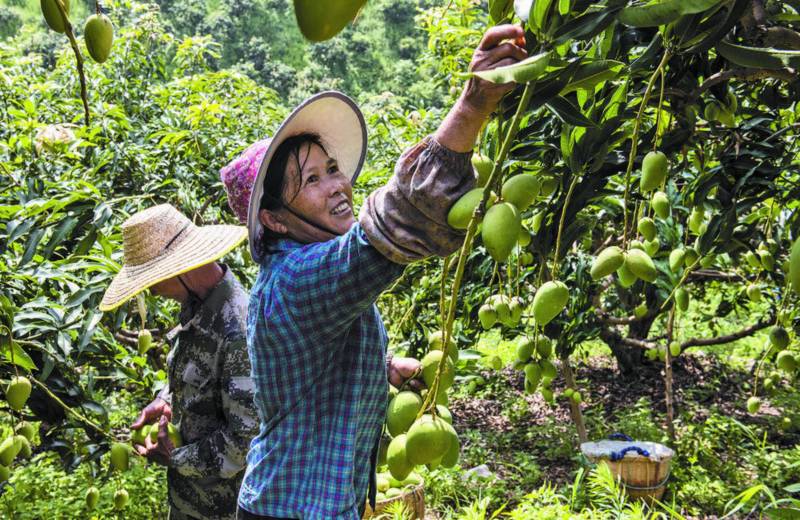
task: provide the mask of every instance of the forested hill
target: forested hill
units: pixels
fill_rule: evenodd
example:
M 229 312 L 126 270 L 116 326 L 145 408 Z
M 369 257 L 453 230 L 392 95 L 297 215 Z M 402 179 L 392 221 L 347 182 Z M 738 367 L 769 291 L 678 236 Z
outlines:
M 427 35 L 416 18 L 424 9 L 436 4 L 436 0 L 378 0 L 369 2 L 353 25 L 348 26 L 340 35 L 326 42 L 313 44 L 303 39 L 295 23 L 292 2 L 288 0 L 245 0 L 230 2 L 219 0 L 148 0 L 159 6 L 161 23 L 178 38 L 188 37 L 209 38 L 213 43 L 212 68 L 240 70 L 259 83 L 275 90 L 290 103 L 294 103 L 311 93 L 328 88 L 340 89 L 358 98 L 387 91 L 403 95 L 412 104 L 437 102 L 435 85 L 417 80 L 421 53 L 427 45 Z M 51 53 L 59 35 L 47 30 L 36 0 L 3 0 L 0 4 L 0 38 L 15 38 L 29 51 Z M 71 8 L 79 21 L 94 9 L 94 0 L 73 0 Z

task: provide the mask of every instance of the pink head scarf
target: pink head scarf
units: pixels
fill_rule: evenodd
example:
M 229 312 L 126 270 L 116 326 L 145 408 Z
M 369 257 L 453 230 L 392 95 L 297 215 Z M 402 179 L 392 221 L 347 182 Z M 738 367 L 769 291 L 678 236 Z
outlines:
M 242 224 L 247 225 L 249 204 L 253 185 L 262 161 L 272 139 L 264 139 L 251 145 L 235 159 L 220 170 L 220 176 L 226 191 L 230 208 Z

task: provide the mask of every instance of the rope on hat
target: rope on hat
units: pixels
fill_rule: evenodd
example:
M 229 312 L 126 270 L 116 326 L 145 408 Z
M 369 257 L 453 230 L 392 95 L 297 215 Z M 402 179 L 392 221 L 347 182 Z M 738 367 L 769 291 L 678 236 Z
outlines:
M 161 253 L 165 252 L 182 233 L 191 225 L 191 221 L 189 221 L 179 230 L 177 234 L 172 237 L 163 248 L 162 247 Z

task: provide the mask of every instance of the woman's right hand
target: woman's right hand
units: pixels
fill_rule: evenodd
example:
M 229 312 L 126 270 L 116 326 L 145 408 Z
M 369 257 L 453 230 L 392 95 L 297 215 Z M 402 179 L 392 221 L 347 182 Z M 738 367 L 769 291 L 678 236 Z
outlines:
M 507 24 L 493 27 L 486 31 L 480 43 L 474 52 L 469 68 L 469 72 L 486 71 L 514 64 L 527 58 L 527 53 L 525 49 L 524 30 L 519 26 Z M 503 96 L 515 87 L 515 83 L 495 84 L 477 77 L 471 77 L 467 83 L 462 94 L 462 99 L 478 113 L 487 116 L 495 110 Z

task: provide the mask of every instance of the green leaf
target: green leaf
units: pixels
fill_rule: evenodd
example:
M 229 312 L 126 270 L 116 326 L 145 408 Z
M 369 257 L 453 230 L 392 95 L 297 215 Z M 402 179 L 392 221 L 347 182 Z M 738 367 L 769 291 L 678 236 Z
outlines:
M 12 349 L 13 351 L 13 363 L 22 368 L 28 370 L 33 370 L 37 368 L 32 359 L 19 344 L 8 336 L 0 337 L 0 350 L 8 361 L 12 363 Z
M 18 265 L 18 268 L 22 267 L 30 261 L 34 255 L 39 244 L 45 232 L 45 228 L 38 228 L 31 233 L 27 242 L 25 251 Z
M 52 235 L 43 250 L 42 253 L 43 258 L 48 259 L 56 247 L 66 238 L 67 238 L 77 225 L 78 221 L 77 217 L 68 217 L 61 222 Z
M 576 72 L 572 80 L 561 93 L 562 96 L 579 89 L 593 90 L 600 83 L 616 78 L 625 66 L 622 62 L 611 60 L 598 60 L 596 61 L 583 64 Z
M 549 109 L 563 122 L 573 126 L 590 127 L 597 125 L 581 113 L 581 111 L 565 98 L 558 96 L 550 100 L 545 106 Z
M 496 23 L 498 23 L 506 18 L 511 9 L 512 4 L 512 0 L 489 0 L 489 13 L 492 20 Z
M 535 0 L 531 13 L 531 19 L 527 22 L 531 28 L 541 32 L 545 32 L 547 17 L 548 14 L 552 5 L 552 0 Z
M 627 7 L 620 12 L 619 21 L 626 25 L 636 27 L 655 27 L 668 24 L 678 19 L 683 14 L 681 6 L 682 0 L 667 0 L 658 3 Z
M 550 52 L 545 52 L 540 54 L 533 56 L 515 64 L 491 70 L 472 72 L 470 76 L 475 76 L 496 84 L 502 84 L 514 82 L 519 83 L 527 83 L 540 77 L 545 71 L 549 63 L 550 57 Z
M 788 67 L 795 68 L 800 67 L 800 51 L 788 50 L 783 50 L 768 48 L 759 48 L 736 45 L 723 40 L 718 43 L 716 47 L 718 52 L 729 61 L 739 66 L 756 68 L 761 69 L 780 69 Z
M 558 27 L 554 34 L 554 41 L 558 44 L 565 43 L 574 40 L 587 40 L 592 38 L 603 31 L 614 22 L 616 15 L 620 9 L 618 8 L 610 8 L 605 10 L 585 13 L 577 17 Z

